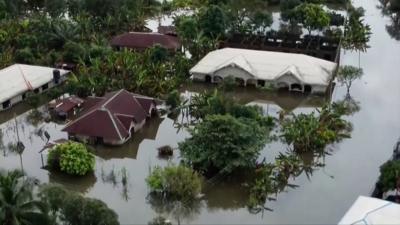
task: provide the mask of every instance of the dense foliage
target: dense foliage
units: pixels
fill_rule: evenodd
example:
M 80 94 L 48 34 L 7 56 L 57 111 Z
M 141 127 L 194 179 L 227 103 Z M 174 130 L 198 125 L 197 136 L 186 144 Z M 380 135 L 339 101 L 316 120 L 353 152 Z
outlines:
M 26 179 L 20 171 L 12 171 L 6 172 L 2 171 L 0 174 L 0 220 L 2 225 L 43 225 L 50 224 L 50 220 L 47 214 L 46 207 L 42 202 L 35 200 L 32 193 L 33 189 L 33 181 L 30 179 Z
M 96 199 L 86 198 L 77 193 L 68 191 L 59 186 L 51 185 L 46 185 L 41 187 L 39 195 L 41 201 L 50 207 L 51 214 L 55 220 L 60 221 L 64 224 L 84 225 L 88 224 L 99 225 L 119 225 L 117 214 L 113 210 L 109 209 L 105 203 Z
M 53 149 L 50 150 L 48 157 L 48 165 L 53 169 L 59 169 L 64 172 L 71 175 L 85 175 L 90 172 L 94 170 L 95 163 L 95 159 L 93 154 L 88 151 L 85 145 L 80 143 L 74 142 L 69 142 L 65 143 L 56 145 Z
M 177 87 L 186 80 L 191 65 L 191 61 L 179 53 L 169 58 L 158 60 L 161 58 L 153 56 L 159 52 L 158 48 L 153 48 L 142 53 L 138 53 L 126 50 L 118 52 L 114 51 L 110 52 L 101 58 L 92 59 L 89 63 L 79 67 L 75 75 L 69 80 L 67 84 L 69 92 L 75 93 L 81 96 L 87 96 L 93 94 L 101 96 L 106 92 L 123 88 L 130 91 L 152 96 L 166 95 Z
M 371 30 L 370 26 L 364 23 L 363 18 L 365 12 L 363 8 L 358 8 L 350 7 L 348 11 L 349 15 L 345 25 L 344 32 L 344 36 L 342 42 L 343 48 L 353 50 L 365 52 L 369 46 L 368 45 L 370 38 L 371 34 Z
M 308 114 L 304 114 L 302 113 L 298 115 L 292 114 L 291 118 L 286 118 L 282 124 L 282 137 L 288 144 L 292 144 L 294 149 L 299 152 L 323 152 L 328 144 L 338 141 L 349 136 L 349 132 L 351 128 L 350 124 L 341 117 L 346 114 L 347 110 L 339 104 L 325 105 L 319 112 L 319 116 L 314 113 Z
M 262 126 L 255 121 L 250 119 L 242 118 L 238 119 L 230 115 L 213 115 L 205 117 L 204 121 L 196 125 L 190 132 L 192 137 L 179 144 L 182 156 L 184 160 L 198 170 L 204 172 L 210 172 L 231 173 L 238 169 L 249 168 L 254 167 L 260 152 L 267 140 L 267 128 Z
M 146 182 L 150 188 L 151 192 L 165 196 L 169 199 L 183 201 L 189 201 L 195 199 L 201 192 L 201 177 L 194 171 L 190 168 L 181 165 L 177 166 L 171 165 L 164 168 L 156 167 L 152 170 L 150 175 L 147 177 Z
M 390 160 L 381 166 L 380 171 L 380 176 L 378 182 L 379 185 L 384 192 L 388 191 L 395 190 L 395 189 L 400 190 L 400 161 L 398 160 Z

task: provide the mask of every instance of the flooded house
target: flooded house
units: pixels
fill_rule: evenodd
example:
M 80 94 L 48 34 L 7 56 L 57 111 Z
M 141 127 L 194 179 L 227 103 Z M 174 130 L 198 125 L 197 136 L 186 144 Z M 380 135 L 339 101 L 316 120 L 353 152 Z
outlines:
M 68 133 L 68 138 L 91 143 L 102 143 L 112 145 L 121 145 L 130 139 L 134 132 L 136 132 L 142 128 L 146 122 L 146 119 L 152 116 L 156 111 L 156 103 L 155 99 L 148 97 L 131 93 L 125 90 L 121 90 L 109 93 L 108 93 L 103 97 L 89 97 L 83 105 L 81 115 L 71 122 L 66 125 L 63 130 Z
M 296 91 L 306 93 L 326 93 L 333 80 L 338 64 L 333 62 L 302 54 L 253 50 L 230 48 L 225 48 L 210 52 L 196 65 L 190 70 L 191 78 L 196 81 L 201 81 L 211 83 L 217 83 L 221 82 L 228 77 L 234 77 L 237 83 L 243 86 L 251 85 L 259 87 L 270 86 L 279 89 L 287 89 L 290 91 Z
M 10 108 L 14 105 L 24 100 L 31 94 L 36 94 L 40 93 L 60 84 L 66 80 L 66 75 L 70 72 L 62 69 L 56 69 L 48 67 L 20 64 L 15 64 L 0 70 L 0 111 Z
M 128 32 L 130 33 L 125 33 L 114 37 L 111 41 L 111 46 L 117 49 L 121 49 L 126 48 L 137 51 L 143 51 L 150 48 L 154 47 L 156 44 L 170 51 L 171 52 L 175 52 L 180 50 L 182 46 L 178 38 L 174 35 L 163 34 L 159 33 L 145 32 Z

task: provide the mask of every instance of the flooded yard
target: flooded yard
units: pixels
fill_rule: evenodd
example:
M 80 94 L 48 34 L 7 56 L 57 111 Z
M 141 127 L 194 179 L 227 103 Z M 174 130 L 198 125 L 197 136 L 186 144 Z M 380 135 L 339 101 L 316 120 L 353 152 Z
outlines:
M 92 174 L 78 179 L 48 171 L 42 168 L 42 156 L 39 152 L 47 142 L 42 131 L 47 131 L 53 140 L 67 138 L 67 134 L 61 131 L 64 125 L 51 122 L 39 121 L 36 125 L 29 120 L 30 108 L 21 103 L 10 111 L 0 113 L 0 128 L 3 132 L 2 142 L 5 147 L 18 141 L 17 134 L 26 147 L 22 155 L 2 150 L 0 158 L 0 168 L 5 169 L 19 168 L 44 183 L 48 182 L 61 184 L 70 189 L 101 200 L 118 213 L 121 224 L 146 224 L 159 215 L 163 215 L 175 222 L 195 224 L 336 224 L 359 195 L 370 195 L 377 179 L 380 165 L 390 158 L 394 144 L 400 135 L 400 42 L 390 37 L 385 28 L 391 21 L 381 15 L 381 10 L 377 8 L 378 1 L 356 0 L 353 5 L 362 6 L 367 10 L 365 19 L 372 29 L 371 46 L 366 53 L 350 52 L 342 52 L 341 64 L 358 66 L 360 62 L 365 75 L 351 87 L 350 94 L 360 105 L 360 111 L 347 118 L 353 125 L 352 137 L 330 147 L 332 153 L 324 158 L 325 167 L 316 169 L 309 178 L 304 174 L 289 182 L 297 188 L 286 188 L 285 192 L 278 194 L 275 201 L 268 202 L 266 206 L 272 210 L 252 214 L 246 206 L 248 198 L 246 189 L 236 180 L 207 184 L 202 200 L 192 208 L 186 210 L 170 209 L 162 203 L 152 202 L 148 199 L 148 189 L 145 182 L 151 168 L 156 165 L 166 166 L 170 161 L 159 158 L 157 148 L 166 145 L 176 148 L 178 143 L 188 137 L 188 132 L 178 127 L 176 122 L 182 120 L 181 115 L 174 119 L 166 116 L 151 119 L 128 143 L 121 147 L 95 146 L 96 162 L 96 171 Z M 248 89 L 239 89 L 234 95 L 240 102 L 261 105 L 266 114 L 277 117 L 280 110 L 300 112 L 310 112 L 330 99 L 264 92 Z M 271 142 L 265 146 L 261 156 L 271 161 L 279 152 L 286 152 L 287 146 L 279 142 Z M 346 96 L 346 88 L 337 85 L 332 97 L 332 101 L 341 100 Z M 203 91 L 206 87 L 202 85 L 191 85 L 182 88 L 182 94 Z M 128 182 L 125 187 L 121 181 L 125 168 L 128 176 Z M 175 151 L 171 162 L 179 163 L 179 152 Z M 18 115 L 14 121 L 14 115 Z

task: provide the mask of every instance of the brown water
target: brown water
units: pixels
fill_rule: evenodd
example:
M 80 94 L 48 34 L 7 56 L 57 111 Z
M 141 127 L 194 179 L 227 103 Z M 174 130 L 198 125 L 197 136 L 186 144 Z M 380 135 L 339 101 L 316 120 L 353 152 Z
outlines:
M 385 25 L 390 24 L 390 19 L 381 16 L 381 11 L 377 9 L 378 1 L 357 0 L 354 5 L 362 5 L 366 10 L 366 21 L 371 25 L 373 34 L 368 52 L 361 54 L 361 66 L 364 70 L 365 76 L 353 85 L 351 92 L 352 97 L 360 102 L 361 110 L 349 118 L 354 127 L 351 138 L 332 146 L 332 155 L 325 158 L 326 167 L 315 171 L 309 180 L 304 174 L 289 182 L 300 186 L 295 189 L 287 188 L 287 191 L 278 195 L 276 201 L 268 202 L 268 207 L 274 210 L 256 214 L 250 213 L 246 207 L 247 195 L 246 190 L 236 181 L 225 182 L 206 187 L 204 199 L 189 212 L 183 212 L 178 216 L 164 212 L 161 204 L 149 204 L 147 198 L 148 190 L 144 181 L 151 167 L 157 165 L 165 165 L 169 162 L 157 157 L 157 148 L 164 145 L 170 145 L 174 147 L 189 134 L 183 129 L 178 129 L 173 120 L 167 117 L 151 120 L 141 132 L 137 134 L 128 144 L 118 148 L 97 147 L 96 172 L 92 175 L 78 179 L 59 174 L 50 173 L 43 169 L 39 152 L 46 141 L 37 135 L 40 129 L 46 130 L 51 134 L 51 139 L 66 138 L 66 134 L 61 132 L 62 125 L 42 122 L 33 127 L 26 119 L 29 112 L 17 117 L 19 135 L 26 147 L 22 157 L 23 170 L 30 176 L 34 176 L 43 182 L 53 182 L 62 184 L 73 190 L 79 191 L 88 196 L 101 199 L 117 212 L 122 224 L 145 224 L 161 213 L 175 223 L 178 218 L 181 223 L 202 224 L 336 224 L 359 195 L 370 195 L 379 172 L 379 166 L 391 156 L 393 145 L 400 135 L 400 42 L 391 38 L 386 31 Z M 275 116 L 281 108 L 298 112 L 308 112 L 322 104 L 324 100 L 320 98 L 288 96 L 247 90 L 236 90 L 236 97 L 245 103 L 252 102 L 261 105 L 269 115 Z M 5 145 L 16 140 L 15 121 L 4 122 L 11 119 L 15 112 L 18 116 L 29 108 L 21 104 L 11 111 L 0 114 L 0 121 L 4 136 L 3 141 Z M 0 157 L 0 167 L 6 169 L 21 168 L 19 154 L 9 153 Z M 270 161 L 280 151 L 285 151 L 287 146 L 275 142 L 267 145 L 262 153 Z M 345 52 L 342 56 L 342 64 L 359 65 L 358 53 Z M 124 188 L 121 182 L 121 168 L 128 170 L 128 187 Z M 333 95 L 334 100 L 342 99 L 345 95 L 345 88 L 337 87 Z M 202 84 L 184 88 L 188 92 L 203 90 Z M 180 161 L 176 152 L 172 162 Z M 115 171 L 115 179 L 111 179 L 110 171 Z M 175 120 L 180 121 L 181 116 Z

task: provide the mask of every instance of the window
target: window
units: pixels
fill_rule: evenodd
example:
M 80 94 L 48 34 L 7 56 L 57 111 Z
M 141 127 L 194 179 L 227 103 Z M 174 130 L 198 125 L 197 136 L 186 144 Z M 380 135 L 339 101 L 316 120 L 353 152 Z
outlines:
M 48 83 L 44 84 L 42 87 L 42 91 L 43 91 L 47 90 L 49 86 L 48 87 Z
M 7 108 L 11 107 L 11 102 L 12 101 L 8 100 L 2 103 L 2 107 L 3 109 L 7 109 Z
M 264 87 L 265 85 L 265 80 L 257 80 L 258 87 L 259 86 Z

